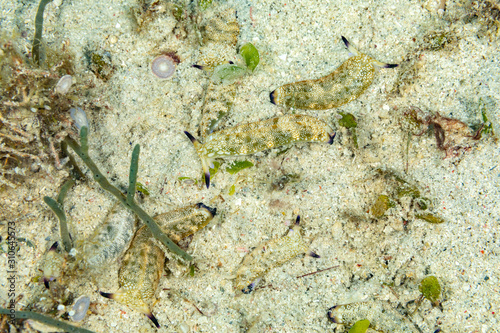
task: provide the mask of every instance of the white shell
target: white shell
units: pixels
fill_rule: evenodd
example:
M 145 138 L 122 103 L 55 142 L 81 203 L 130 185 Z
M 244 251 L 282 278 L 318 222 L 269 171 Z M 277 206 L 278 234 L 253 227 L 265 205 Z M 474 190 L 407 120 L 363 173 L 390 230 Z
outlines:
M 72 76 L 70 75 L 63 75 L 65 76 L 61 77 L 55 87 L 55 92 L 59 94 L 63 94 L 63 95 L 67 93 L 71 87 L 72 83 Z
M 71 108 L 70 111 L 70 115 L 73 120 L 74 120 L 75 124 L 75 125 L 79 130 L 84 126 L 89 127 L 89 125 L 86 114 L 81 108 L 77 107 L 78 108 Z
M 154 59 L 151 65 L 151 68 L 154 75 L 161 79 L 165 79 L 169 78 L 174 75 L 175 71 L 176 65 L 175 61 L 170 57 L 166 55 L 161 55 Z
M 74 321 L 79 321 L 83 319 L 86 315 L 90 304 L 90 298 L 87 296 L 81 296 L 76 300 L 75 304 L 74 304 L 71 312 L 75 312 L 74 313 L 70 318 Z

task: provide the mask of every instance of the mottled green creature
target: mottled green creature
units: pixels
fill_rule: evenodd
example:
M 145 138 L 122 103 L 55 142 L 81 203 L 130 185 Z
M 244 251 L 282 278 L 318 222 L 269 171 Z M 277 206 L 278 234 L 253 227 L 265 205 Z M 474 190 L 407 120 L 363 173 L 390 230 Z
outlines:
M 287 84 L 280 87 L 270 93 L 270 99 L 273 104 L 302 109 L 324 110 L 341 106 L 359 97 L 373 82 L 376 72 L 376 68 L 393 68 L 399 65 L 382 63 L 360 52 L 349 43 L 346 38 L 342 36 L 342 39 L 348 49 L 354 56 L 350 58 L 334 71 L 328 75 L 315 80 L 306 80 Z
M 197 231 L 205 227 L 212 219 L 216 213 L 216 209 L 208 207 L 202 203 L 196 203 L 198 204 L 188 206 L 155 216 L 154 219 L 158 224 L 162 230 L 162 231 L 166 233 L 170 239 L 177 243 L 184 238 L 193 234 Z
M 136 233 L 130 247 L 125 254 L 119 272 L 119 283 L 120 289 L 115 293 L 109 293 L 99 292 L 103 296 L 115 300 L 145 314 L 153 322 L 156 327 L 160 327 L 159 323 L 152 313 L 150 305 L 155 302 L 155 294 L 164 265 L 165 257 L 164 253 L 161 248 L 154 244 L 151 232 L 146 226 L 142 226 Z
M 142 226 L 136 233 L 129 248 L 125 254 L 118 274 L 120 289 L 115 293 L 108 293 L 100 292 L 102 296 L 115 300 L 143 313 L 152 320 L 156 327 L 160 325 L 152 313 L 150 305 L 155 302 L 155 293 L 164 267 L 165 255 L 161 248 L 155 245 L 151 232 L 146 226 Z M 202 203 L 198 203 L 155 216 L 154 219 L 166 234 L 173 237 L 172 241 L 177 242 L 205 227 L 216 214 L 216 209 L 208 207 Z
M 299 224 L 301 216 L 297 216 L 295 226 L 291 227 L 286 236 L 262 243 L 246 255 L 236 273 L 235 289 L 240 290 L 244 293 L 250 293 L 255 287 L 262 277 L 271 269 L 282 265 L 296 256 L 307 252 L 309 247 L 301 236 Z M 319 258 L 319 256 L 313 252 L 308 253 L 314 257 Z
M 247 155 L 262 151 L 268 149 L 299 142 L 323 142 L 332 143 L 335 135 L 331 127 L 324 122 L 316 118 L 305 115 L 284 115 L 286 116 L 277 117 L 262 121 L 254 122 L 241 125 L 216 132 L 210 134 L 202 144 L 186 131 L 184 132 L 193 143 L 201 160 L 207 188 L 209 188 L 210 182 L 210 177 L 209 166 L 211 166 L 213 158 Z

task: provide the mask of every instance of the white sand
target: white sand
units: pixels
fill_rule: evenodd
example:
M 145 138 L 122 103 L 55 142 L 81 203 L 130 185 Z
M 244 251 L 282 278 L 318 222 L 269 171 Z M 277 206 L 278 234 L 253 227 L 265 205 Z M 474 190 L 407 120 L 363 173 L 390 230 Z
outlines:
M 440 327 L 445 332 L 499 332 L 499 221 L 500 151 L 497 143 L 486 136 L 460 157 L 444 159 L 431 134 L 412 138 L 408 172 L 405 176 L 404 137 L 398 118 L 411 105 L 471 124 L 480 123 L 479 99 L 488 101 L 488 117 L 495 121 L 500 115 L 500 60 L 498 36 L 485 34 L 484 20 L 462 18 L 471 13 L 465 1 L 449 1 L 444 16 L 437 15 L 437 1 L 365 1 L 361 2 L 313 1 L 235 1 L 233 7 L 237 10 L 241 31 L 239 45 L 251 41 L 260 52 L 261 62 L 254 74 L 241 79 L 229 125 L 262 119 L 290 112 L 269 102 L 268 93 L 287 82 L 317 78 L 331 72 L 350 56 L 339 38 L 343 34 L 356 48 L 383 62 L 398 63 L 415 55 L 424 36 L 434 31 L 450 31 L 456 40 L 440 50 L 422 50 L 417 77 L 401 94 L 391 94 L 400 69 L 382 69 L 371 87 L 358 99 L 335 110 L 301 111 L 337 126 L 340 112 L 349 112 L 357 117 L 359 149 L 354 148 L 345 129 L 339 128 L 333 145 L 313 144 L 297 145 L 278 157 L 275 150 L 246 158 L 256 165 L 234 176 L 224 171 L 227 160 L 213 180 L 211 190 L 177 181 L 180 176 L 200 178 L 201 165 L 191 142 L 182 134 L 185 129 L 196 133 L 207 75 L 191 66 L 199 56 L 197 46 L 172 34 L 176 21 L 167 13 L 159 15 L 141 34 L 135 33 L 128 12 L 134 1 L 64 1 L 57 9 L 51 4 L 47 6 L 44 39 L 53 46 L 68 40 L 75 57 L 76 79 L 89 75 L 83 53 L 90 48 L 109 51 L 117 72 L 106 84 L 96 79 L 102 94 L 91 102 L 106 107 L 98 111 L 86 110 L 92 127 L 89 141 L 91 156 L 117 187 L 127 188 L 129 159 L 134 144 L 141 144 L 139 180 L 151 193 L 141 206 L 152 215 L 198 201 L 217 207 L 220 218 L 196 235 L 189 248 L 198 269 L 194 277 L 186 276 L 184 268 L 169 264 L 174 274 L 162 278 L 153 311 L 165 332 L 182 332 L 182 327 L 194 332 L 317 332 L 348 331 L 327 320 L 327 310 L 335 305 L 357 302 L 350 310 L 338 310 L 348 324 L 365 318 L 383 332 L 432 332 Z M 18 255 L 18 294 L 26 293 L 19 306 L 44 287 L 29 280 L 39 275 L 40 259 L 51 244 L 59 238 L 57 219 L 42 201 L 45 194 L 56 198 L 63 171 L 12 192 L 2 205 L 19 205 L 17 219 L 18 236 L 31 240 L 35 248 L 22 243 Z M 260 286 L 271 285 L 243 296 L 235 293 L 232 279 L 246 251 L 263 241 L 282 236 L 299 211 L 305 237 L 311 240 L 311 247 L 321 258 L 299 257 L 267 274 Z M 87 294 L 96 305 L 94 313 L 88 315 L 81 326 L 99 332 L 155 331 L 146 316 L 101 296 L 94 290 L 113 291 L 117 289 L 118 263 L 102 270 L 93 283 L 75 277 L 67 287 L 77 295 Z M 419 187 L 425 197 L 433 198 L 434 212 L 447 222 L 437 225 L 411 219 L 405 230 L 402 220 L 408 207 L 399 206 L 389 210 L 385 217 L 375 221 L 367 212 L 377 197 L 390 191 L 381 180 L 374 178 L 376 168 L 391 169 Z M 115 202 L 92 179 L 71 189 L 64 207 L 73 222 L 72 233 L 79 240 L 86 238 Z M 19 42 L 29 50 L 37 4 L 6 0 L 0 2 L 2 32 L 26 31 L 29 37 Z M 419 297 L 418 284 L 427 275 L 435 275 L 444 289 L 442 311 L 425 299 L 412 317 L 404 318 L 402 307 Z M 150 62 L 160 49 L 176 50 L 182 60 L 173 79 L 160 81 L 150 73 Z M 270 191 L 270 184 L 284 174 L 300 174 L 300 181 L 287 184 L 283 190 Z M 301 278 L 297 276 L 338 265 L 333 269 Z M 1 301 L 7 299 L 6 288 L 0 288 Z M 235 195 L 229 196 L 229 188 L 237 182 Z M 1 266 L 4 273 L 7 256 L 2 254 Z

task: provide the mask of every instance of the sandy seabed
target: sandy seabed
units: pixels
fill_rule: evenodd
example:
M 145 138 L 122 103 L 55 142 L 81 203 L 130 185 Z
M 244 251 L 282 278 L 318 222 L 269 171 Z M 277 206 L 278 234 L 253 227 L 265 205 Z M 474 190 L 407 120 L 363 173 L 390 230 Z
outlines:
M 336 127 L 337 136 L 332 145 L 313 143 L 293 146 L 284 152 L 276 149 L 243 158 L 255 165 L 232 176 L 225 169 L 231 159 L 225 159 L 209 190 L 179 177 L 200 179 L 201 171 L 198 155 L 183 131 L 198 133 L 204 94 L 210 75 L 193 67 L 201 52 L 191 29 L 181 29 L 170 10 L 159 10 L 139 33 L 130 10 L 138 5 L 133 1 L 56 1 L 46 6 L 44 40 L 48 47 L 58 48 L 63 42 L 74 56 L 75 79 L 78 84 L 92 77 L 93 91 L 75 101 L 75 106 L 98 105 L 99 109 L 85 108 L 90 123 L 89 154 L 116 187 L 126 190 L 130 157 L 134 144 L 141 144 L 139 181 L 150 190 L 141 205 L 151 216 L 200 201 L 218 209 L 217 218 L 195 235 L 187 251 L 194 256 L 195 274 L 191 277 L 187 267 L 172 260 L 166 265 L 172 272 L 161 277 L 153 312 L 161 325 L 159 332 L 346 332 L 356 320 L 369 319 L 374 330 L 386 332 L 499 332 L 500 278 L 499 220 L 500 150 L 494 136 L 484 135 L 479 141 L 464 139 L 457 154 L 447 157 L 438 147 L 431 129 L 408 143 L 403 114 L 413 107 L 472 125 L 482 123 L 482 110 L 497 130 L 500 113 L 500 48 L 496 22 L 485 8 L 500 6 L 494 1 L 475 2 L 447 0 L 445 12 L 438 12 L 438 1 L 254 1 L 214 2 L 203 14 L 234 8 L 240 28 L 237 47 L 251 41 L 260 52 L 260 63 L 254 73 L 239 79 L 233 107 L 222 126 L 226 127 L 294 112 L 314 116 Z M 68 170 L 49 168 L 14 189 L 3 188 L 0 203 L 5 212 L 0 227 L 4 250 L 8 222 L 15 222 L 16 236 L 24 239 L 17 253 L 16 289 L 18 310 L 41 303 L 52 295 L 42 285 L 40 268 L 47 249 L 59 238 L 58 220 L 42 200 L 44 196 L 56 197 Z M 344 36 L 361 51 L 382 62 L 401 64 L 395 69 L 380 69 L 373 83 L 361 97 L 339 108 L 319 111 L 291 110 L 269 103 L 269 93 L 285 83 L 321 77 L 331 72 L 350 57 L 340 37 Z M 70 293 L 89 296 L 93 305 L 84 320 L 75 324 L 97 332 L 148 332 L 157 330 L 143 314 L 101 296 L 95 290 L 116 291 L 119 260 L 95 272 L 81 272 L 63 281 Z M 246 253 L 261 242 L 283 236 L 293 222 L 300 213 L 303 235 L 319 258 L 301 255 L 270 271 L 250 295 L 233 290 L 235 273 Z M 113 206 L 114 199 L 89 178 L 71 188 L 64 204 L 75 240 L 85 240 Z M 37 5 L 34 1 L 0 1 L 1 29 L 25 54 L 30 51 Z M 429 200 L 430 210 L 446 222 L 436 225 L 414 217 L 415 201 L 408 197 L 393 199 L 383 215 L 376 218 L 372 211 L 378 196 L 396 194 L 400 176 Z M 150 62 L 163 50 L 175 51 L 181 60 L 172 79 L 160 80 L 151 73 Z M 114 71 L 106 81 L 93 75 L 86 57 L 90 49 L 109 53 Z M 424 299 L 416 309 L 420 280 L 431 275 L 438 278 L 442 288 L 440 307 Z M 1 253 L 0 299 L 3 307 L 8 303 L 7 253 Z M 351 131 L 338 124 L 342 113 L 356 116 L 357 148 Z M 345 305 L 335 310 L 341 325 L 330 322 L 326 311 L 336 305 Z M 36 330 L 24 324 L 27 333 Z

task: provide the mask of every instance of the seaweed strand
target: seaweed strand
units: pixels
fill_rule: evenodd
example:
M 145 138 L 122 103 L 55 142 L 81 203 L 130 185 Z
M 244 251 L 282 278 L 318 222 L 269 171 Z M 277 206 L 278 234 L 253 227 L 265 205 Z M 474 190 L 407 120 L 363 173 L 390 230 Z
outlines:
M 164 234 L 156 222 L 143 210 L 138 206 L 133 198 L 133 194 L 131 200 L 127 200 L 130 193 L 135 193 L 135 188 L 132 192 L 129 185 L 129 193 L 127 197 L 117 188 L 111 185 L 92 160 L 88 153 L 87 139 L 88 127 L 82 126 L 80 133 L 82 147 L 73 139 L 67 136 L 64 140 L 75 152 L 89 168 L 93 175 L 94 180 L 96 180 L 102 188 L 112 194 L 127 208 L 133 211 L 148 227 L 154 236 L 170 250 L 181 257 L 185 260 L 189 261 L 193 259 L 191 256 L 181 249 L 169 238 Z M 131 183 L 136 183 L 136 178 L 138 169 L 139 145 L 136 145 L 133 151 L 130 175 Z
M 72 249 L 72 242 L 70 234 L 68 229 L 66 216 L 63 209 L 62 210 L 64 199 L 69 189 L 74 185 L 75 181 L 71 179 L 66 181 L 62 187 L 58 196 L 57 201 L 50 197 L 46 196 L 43 199 L 45 203 L 49 206 L 59 219 L 60 225 L 60 232 L 64 247 L 67 253 Z
M 29 319 L 33 320 L 64 330 L 65 332 L 86 333 L 95 333 L 92 331 L 88 330 L 84 328 L 74 326 L 62 321 L 57 320 L 45 315 L 39 313 L 28 311 L 19 311 L 11 312 L 11 309 L 0 308 L 0 314 L 7 315 L 14 315 L 16 319 Z
M 134 196 L 136 189 L 136 185 L 138 169 L 138 163 L 140 150 L 140 146 L 137 144 L 134 148 L 132 155 L 130 168 L 129 175 L 129 186 L 127 196 L 127 202 L 131 203 L 132 202 L 134 201 Z
M 38 67 L 40 64 L 40 49 L 42 37 L 43 27 L 43 15 L 45 7 L 48 3 L 53 0 L 41 0 L 38 8 L 35 20 L 35 34 L 33 42 L 32 50 L 33 60 Z
M 69 162 L 68 162 L 72 167 L 71 171 L 71 175 L 73 179 L 77 180 L 85 178 L 85 176 L 78 166 L 74 158 L 68 151 L 66 142 L 62 141 L 61 144 L 61 149 L 65 155 L 69 158 Z

